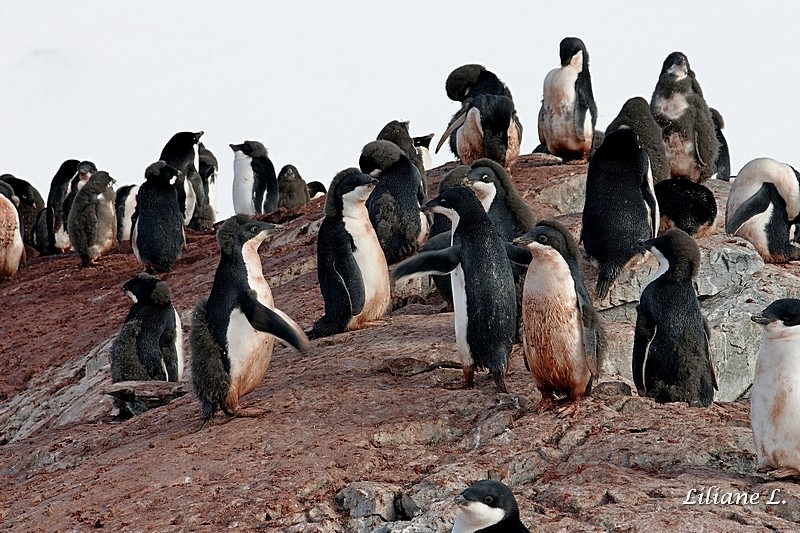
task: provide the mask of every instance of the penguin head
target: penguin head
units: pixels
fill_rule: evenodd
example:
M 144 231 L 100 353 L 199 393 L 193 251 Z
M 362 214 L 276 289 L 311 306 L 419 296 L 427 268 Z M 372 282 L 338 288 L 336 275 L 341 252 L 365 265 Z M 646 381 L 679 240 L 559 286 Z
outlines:
M 414 137 L 412 138 L 413 144 L 416 147 L 424 148 L 428 149 L 430 148 L 430 144 L 432 140 L 436 133 L 432 133 L 425 136 Z
M 199 159 L 201 163 L 214 167 L 216 169 L 218 169 L 218 162 L 216 158 L 212 152 L 206 148 L 201 141 L 198 145 L 198 149 Z
M 662 66 L 661 76 L 667 75 L 678 81 L 683 79 L 690 74 L 691 70 L 687 56 L 681 52 L 677 51 L 668 55 Z
M 106 189 L 113 186 L 116 182 L 106 171 L 97 171 L 90 177 L 83 189 L 89 193 L 100 195 L 107 191 Z
M 641 246 L 657 257 L 662 270 L 666 266 L 665 276 L 675 282 L 691 281 L 698 274 L 700 259 L 700 250 L 694 238 L 678 228 L 671 228 L 662 235 L 658 237 L 644 241 L 640 241 Z
M 171 292 L 167 284 L 159 279 L 147 273 L 141 273 L 128 281 L 122 286 L 122 290 L 130 297 L 134 304 L 138 303 L 158 305 L 169 305 L 171 302 Z
M 565 226 L 554 220 L 542 220 L 533 228 L 524 235 L 514 240 L 515 244 L 522 245 L 530 249 L 549 246 L 557 251 L 566 259 L 570 257 L 576 262 L 580 262 L 581 255 L 577 241 Z
M 452 71 L 448 77 L 445 85 L 447 96 L 452 100 L 462 102 L 468 98 L 474 97 L 483 94 L 487 94 L 502 95 L 511 97 L 510 92 L 503 82 L 493 73 L 485 68 L 483 65 L 475 64 L 468 64 L 459 67 Z
M 152 183 L 173 185 L 176 181 L 178 176 L 180 175 L 180 171 L 164 162 L 162 159 L 150 165 L 146 168 L 144 176 L 147 181 Z
M 503 483 L 493 480 L 481 480 L 472 485 L 455 497 L 455 503 L 460 507 L 460 512 L 456 519 L 455 530 L 457 525 L 459 531 L 476 531 L 496 525 L 507 520 L 519 520 L 519 511 L 515 497 L 509 488 Z
M 565 67 L 569 65 L 581 72 L 585 70 L 588 65 L 588 54 L 585 46 L 582 40 L 576 37 L 566 37 L 560 42 L 559 51 L 561 66 Z
M 377 140 L 366 144 L 363 148 L 359 161 L 359 166 L 362 172 L 378 179 L 382 172 L 405 157 L 407 157 L 400 147 L 395 143 L 385 140 Z
M 184 172 L 188 164 L 194 160 L 198 149 L 199 139 L 205 133 L 202 131 L 194 132 L 185 131 L 174 134 L 166 144 L 162 150 L 159 159 L 164 161 Z
M 639 122 L 641 117 L 651 117 L 651 113 L 649 103 L 642 97 L 634 97 L 627 100 L 623 105 L 615 122 L 621 117 L 622 119 L 620 127 L 625 126 L 631 128 L 635 124 Z
M 295 166 L 290 164 L 286 164 L 280 171 L 277 178 L 279 182 L 284 181 L 292 182 L 302 178 L 301 177 Z
M 74 177 L 78 170 L 79 161 L 75 159 L 68 159 L 62 163 L 53 179 L 53 183 L 64 183 L 69 181 L 73 177 Z
M 638 135 L 634 131 L 629 128 L 620 128 L 610 133 L 606 134 L 602 144 L 597 149 L 594 157 L 600 160 L 622 159 L 626 160 L 634 158 L 641 155 L 643 151 Z
M 403 121 L 393 120 L 384 126 L 377 136 L 377 140 L 387 140 L 399 146 L 404 152 L 409 153 L 414 152 L 414 143 L 409 133 L 410 121 Z
M 83 161 L 78 164 L 77 169 L 77 175 L 79 176 L 80 180 L 86 182 L 90 178 L 93 173 L 97 172 L 97 168 L 93 162 L 89 161 Z
M 20 199 L 16 196 L 12 187 L 4 181 L 2 180 L 2 176 L 0 176 L 0 194 L 6 197 L 18 208 L 20 204 Z
M 277 225 L 251 219 L 249 215 L 237 214 L 226 220 L 219 229 L 216 236 L 218 245 L 222 254 L 230 256 L 236 255 L 238 250 L 240 254 L 243 246 L 250 241 L 254 241 L 256 246 L 262 242 L 271 234 L 281 227 Z
M 800 300 L 791 298 L 783 298 L 775 301 L 765 308 L 761 313 L 751 316 L 751 320 L 756 323 L 765 327 L 765 333 L 768 338 L 778 338 L 792 336 L 800 333 Z
M 32 207 L 37 207 L 36 204 L 37 191 L 26 181 L 9 174 L 4 174 L 0 176 L 0 182 L 7 184 L 11 190 L 13 198 L 9 197 L 14 202 L 17 207 L 23 206 Z
M 487 212 L 496 198 L 505 198 L 508 186 L 512 187 L 510 179 L 507 173 L 500 164 L 493 160 L 484 158 L 474 161 L 468 174 L 468 186 L 473 190 L 483 206 L 485 211 Z
M 338 173 L 333 179 L 329 187 L 330 191 L 326 198 L 325 211 L 325 217 L 333 217 L 345 211 L 356 207 L 363 206 L 366 201 L 379 181 L 355 168 L 348 168 Z
M 467 187 L 453 187 L 442 192 L 435 198 L 427 202 L 421 209 L 425 212 L 429 211 L 447 216 L 453 222 L 454 228 L 462 218 L 469 215 L 488 218 L 480 202 L 473 191 Z
M 326 187 L 321 182 L 317 181 L 312 181 L 307 184 L 309 195 L 311 199 L 318 197 L 318 195 L 325 195 L 327 191 Z
M 233 151 L 237 160 L 245 157 L 254 158 L 268 158 L 268 151 L 264 144 L 258 141 L 248 140 L 241 144 L 231 144 L 229 145 Z
M 469 184 L 468 174 L 471 168 L 471 167 L 464 165 L 459 165 L 446 174 L 439 184 L 437 191 L 439 195 L 444 191 L 454 187 L 463 187 Z

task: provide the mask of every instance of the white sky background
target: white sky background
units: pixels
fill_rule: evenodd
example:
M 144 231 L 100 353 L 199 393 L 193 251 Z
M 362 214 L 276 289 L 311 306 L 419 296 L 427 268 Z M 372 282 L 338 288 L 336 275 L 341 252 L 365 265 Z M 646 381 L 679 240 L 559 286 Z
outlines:
M 31 181 L 46 199 L 50 181 L 65 158 L 88 159 L 117 179 L 117 186 L 142 182 L 145 167 L 157 159 L 164 144 L 178 130 L 205 130 L 203 141 L 221 162 L 218 190 L 220 217 L 231 216 L 232 152 L 227 144 L 252 139 L 264 142 L 278 171 L 286 163 L 295 164 L 306 181 L 318 180 L 327 184 L 338 171 L 357 164 L 361 149 L 391 119 L 411 120 L 412 136 L 436 132 L 435 143 L 459 105 L 446 97 L 443 84 L 451 69 L 466 63 L 482 63 L 510 86 L 524 129 L 522 152 L 529 153 L 538 143 L 536 121 L 545 73 L 559 64 L 558 45 L 564 36 L 579 36 L 586 43 L 599 115 L 598 127 L 603 130 L 630 96 L 644 96 L 649 102 L 664 58 L 675 49 L 685 52 L 710 104 L 724 115 L 734 174 L 753 157 L 769 156 L 797 166 L 800 32 L 796 29 L 800 6 L 792 2 L 713 1 L 617 2 L 573 0 L 569 2 L 520 2 L 503 8 L 490 1 L 430 2 L 258 2 L 162 1 L 110 2 L 71 0 L 67 2 L 26 1 L 0 3 L 0 170 Z M 446 145 L 434 160 L 437 165 L 453 159 Z

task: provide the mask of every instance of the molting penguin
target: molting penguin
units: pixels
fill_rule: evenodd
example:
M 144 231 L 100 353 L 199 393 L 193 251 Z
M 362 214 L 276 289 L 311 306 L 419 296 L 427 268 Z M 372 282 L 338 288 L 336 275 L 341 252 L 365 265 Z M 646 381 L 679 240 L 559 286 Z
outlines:
M 588 53 L 582 40 L 575 37 L 565 37 L 560 43 L 559 51 L 561 66 L 550 71 L 544 79 L 542 104 L 538 118 L 538 127 L 540 143 L 545 146 L 550 153 L 566 160 L 587 161 L 591 148 L 597 116 L 597 108 L 594 100 L 590 75 Z
M 586 197 L 582 217 L 581 239 L 587 254 L 597 260 L 599 269 L 596 293 L 598 299 L 604 298 L 615 280 L 628 262 L 636 255 L 643 253 L 637 244 L 639 240 L 654 237 L 659 226 L 659 210 L 655 196 L 648 158 L 632 129 L 622 128 L 607 135 L 589 163 L 586 186 Z
M 17 208 L 18 200 L 11 186 L 0 180 L 0 281 L 7 279 L 14 275 L 25 261 L 25 249 L 22 237 L 20 222 L 20 215 Z
M 388 264 L 393 264 L 414 254 L 428 234 L 428 219 L 420 210 L 417 193 L 419 188 L 419 174 L 416 168 L 400 147 L 390 141 L 373 141 L 364 146 L 359 162 L 361 171 L 380 180 L 366 203 L 369 217 L 382 248 Z
M 705 181 L 714 174 L 719 147 L 711 114 L 695 76 L 689 65 L 688 59 L 682 52 L 673 52 L 664 61 L 659 79 L 651 99 L 651 111 L 654 118 L 662 129 L 662 136 L 672 176 L 685 178 L 697 182 Z
M 191 219 L 188 225 L 189 228 L 198 231 L 207 231 L 212 230 L 216 219 L 216 216 L 213 209 L 209 203 L 205 185 L 199 173 L 195 169 L 194 164 L 188 165 L 188 178 L 195 194 L 195 208 Z
M 198 143 L 199 166 L 198 171 L 201 178 L 208 202 L 214 213 L 215 219 L 217 214 L 217 198 L 216 189 L 219 166 L 217 159 L 211 151 L 206 148 L 202 142 Z
M 424 136 L 412 137 L 414 147 L 416 148 L 417 153 L 423 164 L 423 169 L 426 171 L 433 168 L 433 162 L 430 153 L 430 144 L 435 134 L 433 133 Z
M 730 181 L 731 173 L 731 167 L 728 143 L 722 131 L 725 126 L 722 115 L 715 108 L 710 108 L 712 118 L 719 147 L 718 155 L 715 163 L 716 171 L 715 178 L 724 181 Z
M 521 522 L 518 506 L 515 497 L 509 488 L 501 482 L 487 479 L 476 482 L 457 496 L 454 502 L 460 506 L 460 512 L 456 518 L 452 531 L 454 533 L 487 533 L 491 532 L 514 533 L 529 533 L 529 529 Z
M 325 304 L 325 315 L 316 321 L 309 335 L 312 339 L 366 327 L 381 319 L 389 306 L 390 290 L 388 267 L 380 244 L 370 221 L 365 203 L 378 181 L 352 167 L 338 173 L 331 183 L 325 206 L 325 216 L 321 224 L 317 241 L 317 269 L 320 288 Z
M 648 102 L 643 97 L 634 97 L 626 101 L 618 114 L 605 130 L 606 135 L 622 127 L 628 127 L 635 132 L 643 149 L 647 152 L 653 177 L 654 184 L 670 178 L 669 164 L 666 157 L 661 128 L 653 118 Z
M 181 132 L 174 134 L 161 151 L 159 159 L 179 171 L 175 185 L 178 195 L 178 199 L 184 219 L 184 225 L 189 225 L 193 217 L 197 201 L 196 194 L 196 189 L 200 177 L 196 175 L 199 168 L 199 140 L 204 131 L 197 132 Z
M 728 234 L 742 237 L 751 243 L 766 262 L 780 263 L 800 259 L 800 250 L 789 242 L 789 227 L 800 220 L 800 174 L 791 166 L 769 158 L 757 158 L 747 163 L 739 172 L 730 189 L 726 211 L 726 230 Z
M 106 171 L 99 171 L 92 174 L 86 183 L 77 193 L 70 210 L 67 227 L 71 243 L 81 260 L 81 266 L 85 267 L 95 263 L 101 255 L 111 250 L 116 242 L 116 214 L 114 206 L 115 195 L 113 187 L 115 181 Z
M 10 174 L 5 174 L 0 176 L 0 180 L 8 184 L 13 189 L 15 194 L 19 200 L 18 210 L 21 217 L 21 221 L 23 234 L 23 243 L 33 246 L 33 232 L 35 220 L 38 214 L 45 206 L 44 200 L 38 190 L 27 181 L 16 177 Z
M 547 403 L 562 397 L 573 403 L 561 413 L 571 410 L 577 415 L 580 397 L 590 392 L 593 378 L 598 376 L 602 358 L 601 325 L 586 287 L 580 266 L 581 254 L 577 243 L 567 229 L 555 221 L 541 221 L 529 232 L 513 242 L 525 247 L 522 262 L 512 257 L 512 261 L 530 264 L 524 282 L 522 309 L 524 332 L 523 341 L 526 364 L 543 399 Z
M 64 215 L 62 209 L 66 197 L 69 192 L 70 182 L 77 172 L 79 161 L 75 159 L 68 159 L 62 163 L 51 182 L 47 202 L 46 220 L 48 233 L 48 253 L 62 253 L 67 251 L 70 247 L 68 234 L 66 230 L 67 219 Z
M 180 257 L 185 245 L 184 220 L 181 212 L 175 185 L 179 171 L 161 160 L 148 166 L 145 172 L 145 183 L 140 186 L 137 196 L 136 208 L 133 217 L 133 227 L 131 235 L 131 244 L 136 258 L 148 271 L 169 272 Z
M 676 227 L 697 238 L 714 233 L 714 224 L 717 214 L 717 207 L 713 192 L 703 185 L 681 178 L 671 178 L 655 184 L 654 189 L 661 215 L 659 233 L 663 232 L 672 227 Z
M 318 181 L 312 181 L 307 184 L 309 195 L 312 200 L 326 195 L 327 190 L 324 184 Z
M 717 385 L 710 349 L 708 324 L 703 317 L 692 281 L 699 269 L 700 252 L 695 240 L 680 229 L 670 229 L 662 236 L 642 242 L 643 247 L 656 256 L 659 262 L 658 271 L 642 292 L 638 307 L 632 359 L 633 378 L 640 396 L 652 397 L 658 402 L 686 402 L 692 405 L 711 406 Z
M 462 365 L 461 389 L 473 387 L 475 369 L 488 368 L 499 391 L 506 392 L 504 378 L 517 324 L 514 280 L 510 261 L 502 241 L 494 231 L 491 221 L 473 192 L 464 187 L 456 187 L 447 190 L 426 204 L 425 209 L 448 216 L 453 226 L 451 246 L 440 250 L 423 252 L 399 264 L 391 274 L 395 281 L 410 275 L 450 273 L 453 292 L 456 342 Z
M 310 200 L 308 188 L 305 182 L 294 165 L 285 165 L 278 174 L 278 184 L 279 196 L 278 207 L 293 210 L 299 208 Z
M 267 213 L 275 210 L 278 205 L 278 184 L 273 163 L 269 160 L 267 148 L 259 141 L 246 141 L 240 145 L 229 144 L 235 155 L 234 160 L 233 200 L 235 213 L 249 215 Z
M 800 378 L 800 299 L 778 299 L 760 313 L 752 316 L 751 320 L 764 327 L 764 335 L 757 358 L 751 397 L 751 423 L 757 456 L 759 471 L 778 469 L 782 475 L 800 475 L 800 400 L 800 389 L 796 386 Z
M 120 333 L 111 348 L 111 370 L 112 382 L 157 380 L 177 382 L 181 380 L 184 366 L 182 328 L 180 318 L 172 303 L 170 290 L 166 283 L 146 273 L 141 273 L 124 284 L 122 288 L 133 302 Z
M 62 251 L 67 251 L 71 246 L 67 230 L 67 225 L 70 211 L 76 195 L 88 181 L 91 176 L 98 171 L 94 163 L 90 161 L 83 161 L 78 164 L 77 171 L 70 181 L 69 188 L 62 204 L 62 213 L 63 229 L 66 234 L 65 242 L 66 246 Z M 58 228 L 56 228 L 56 236 L 58 244 Z
M 120 188 L 116 191 L 115 202 L 115 208 L 117 219 L 117 239 L 118 243 L 130 241 L 133 223 L 132 218 L 136 209 L 137 201 L 137 196 L 140 186 L 138 185 L 127 185 Z
M 204 424 L 221 408 L 227 414 L 245 416 L 254 414 L 239 410 L 241 397 L 252 391 L 261 382 L 269 364 L 274 348 L 274 335 L 301 351 L 307 350 L 308 341 L 304 333 L 294 321 L 274 306 L 271 290 L 263 274 L 258 247 L 275 229 L 275 225 L 252 220 L 246 215 L 235 215 L 224 222 L 216 234 L 221 256 L 209 297 L 200 299 L 195 307 L 190 335 L 192 379 L 195 392 L 202 403 Z
M 420 157 L 409 131 L 410 124 L 407 120 L 403 122 L 394 120 L 384 126 L 377 136 L 377 140 L 385 140 L 395 143 L 406 154 L 417 169 L 420 177 L 420 182 L 417 196 L 421 205 L 427 200 L 427 182 L 425 166 L 421 157 Z

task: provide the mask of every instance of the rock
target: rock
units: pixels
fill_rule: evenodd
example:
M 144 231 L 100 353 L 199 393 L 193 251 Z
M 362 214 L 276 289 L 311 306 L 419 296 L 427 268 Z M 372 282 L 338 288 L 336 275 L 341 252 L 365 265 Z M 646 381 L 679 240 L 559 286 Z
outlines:
M 115 404 L 120 410 L 119 416 L 124 419 L 140 414 L 150 409 L 163 406 L 188 393 L 188 386 L 182 382 L 154 381 L 124 381 L 111 384 L 104 389 L 103 393 L 112 396 L 115 400 Z
M 341 503 L 342 509 L 349 512 L 351 518 L 378 517 L 384 521 L 394 521 L 397 515 L 395 507 L 395 502 L 401 490 L 399 486 L 384 483 L 368 482 L 353 482 L 337 493 L 337 498 Z

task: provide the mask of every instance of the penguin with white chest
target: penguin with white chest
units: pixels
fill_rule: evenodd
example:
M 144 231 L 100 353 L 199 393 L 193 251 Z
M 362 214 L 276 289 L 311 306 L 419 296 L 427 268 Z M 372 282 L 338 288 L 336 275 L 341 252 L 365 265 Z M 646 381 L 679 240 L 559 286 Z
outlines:
M 117 219 L 117 241 L 120 243 L 130 240 L 132 231 L 133 217 L 137 204 L 136 200 L 140 185 L 127 185 L 120 188 L 116 191 L 115 202 L 115 207 Z
M 252 220 L 246 215 L 235 215 L 224 222 L 216 234 L 221 255 L 211 291 L 207 299 L 199 299 L 194 311 L 190 336 L 192 376 L 194 389 L 202 404 L 204 424 L 220 409 L 229 415 L 248 416 L 256 413 L 240 409 L 240 398 L 252 391 L 263 379 L 273 352 L 275 337 L 282 339 L 300 351 L 307 350 L 308 341 L 304 333 L 294 321 L 274 306 L 272 293 L 263 273 L 258 247 L 275 229 L 275 225 Z
M 80 162 L 74 158 L 63 161 L 51 182 L 47 200 L 46 217 L 46 223 L 48 236 L 47 253 L 63 253 L 69 249 L 69 239 L 66 230 L 66 219 L 63 215 L 62 210 L 63 203 L 69 191 L 70 181 L 76 173 Z
M 267 149 L 260 141 L 246 141 L 241 144 L 229 144 L 234 153 L 234 166 L 233 197 L 234 211 L 238 214 L 252 215 L 272 212 L 278 207 L 279 195 L 278 183 L 273 163 L 269 158 Z
M 325 216 L 321 224 L 317 241 L 317 270 L 320 287 L 325 306 L 325 315 L 317 320 L 308 335 L 311 339 L 362 328 L 375 323 L 382 318 L 390 303 L 390 288 L 388 267 L 381 247 L 370 220 L 365 203 L 378 181 L 354 168 L 350 168 L 338 173 L 331 182 L 325 205 Z
M 474 193 L 465 187 L 457 187 L 446 190 L 425 205 L 425 209 L 448 216 L 452 224 L 451 245 L 443 249 L 423 252 L 399 264 L 392 273 L 392 279 L 398 280 L 410 275 L 435 274 L 450 274 L 453 294 L 456 342 L 462 365 L 462 379 L 459 388 L 471 388 L 474 383 L 474 370 L 484 368 L 489 370 L 498 389 L 506 393 L 505 375 L 517 324 L 515 287 L 511 264 L 503 242 L 494 231 L 491 221 Z
M 529 533 L 529 529 L 522 523 L 517 502 L 512 492 L 506 485 L 499 481 L 486 479 L 476 482 L 456 496 L 454 500 L 460 509 L 453 526 L 452 533 Z
M 642 292 L 637 312 L 632 361 L 633 378 L 640 396 L 652 397 L 657 402 L 686 402 L 690 405 L 711 406 L 717 385 L 710 349 L 710 330 L 702 314 L 692 280 L 698 275 L 700 252 L 696 241 L 680 229 L 672 228 L 659 237 L 642 242 L 642 246 L 656 256 L 660 268 Z
M 199 140 L 204 133 L 203 131 L 193 132 L 183 131 L 173 135 L 162 150 L 159 159 L 180 172 L 174 185 L 178 195 L 178 200 L 184 219 L 184 225 L 188 226 L 192 220 L 197 204 L 196 186 L 201 182 L 197 171 L 199 167 Z
M 592 148 L 593 136 L 597 118 L 597 109 L 593 94 L 591 79 L 589 71 L 589 56 L 583 41 L 575 37 L 566 37 L 560 42 L 559 51 L 561 66 L 550 71 L 544 79 L 542 104 L 538 118 L 538 127 L 540 143 L 552 154 L 568 161 L 586 162 Z
M 760 313 L 751 317 L 752 321 L 764 327 L 764 335 L 757 358 L 751 397 L 751 424 L 757 456 L 759 471 L 775 470 L 772 477 L 800 476 L 800 389 L 796 386 L 800 378 L 800 299 L 778 299 Z
M 92 175 L 86 183 L 76 194 L 69 215 L 67 227 L 71 243 L 81 260 L 81 266 L 85 267 L 94 264 L 102 254 L 107 253 L 116 243 L 116 214 L 114 206 L 115 194 L 113 187 L 115 181 L 106 171 L 98 171 Z
M 10 278 L 17 272 L 21 264 L 24 264 L 26 257 L 21 228 L 21 219 L 17 207 L 19 201 L 10 185 L 0 181 L 0 281 Z

